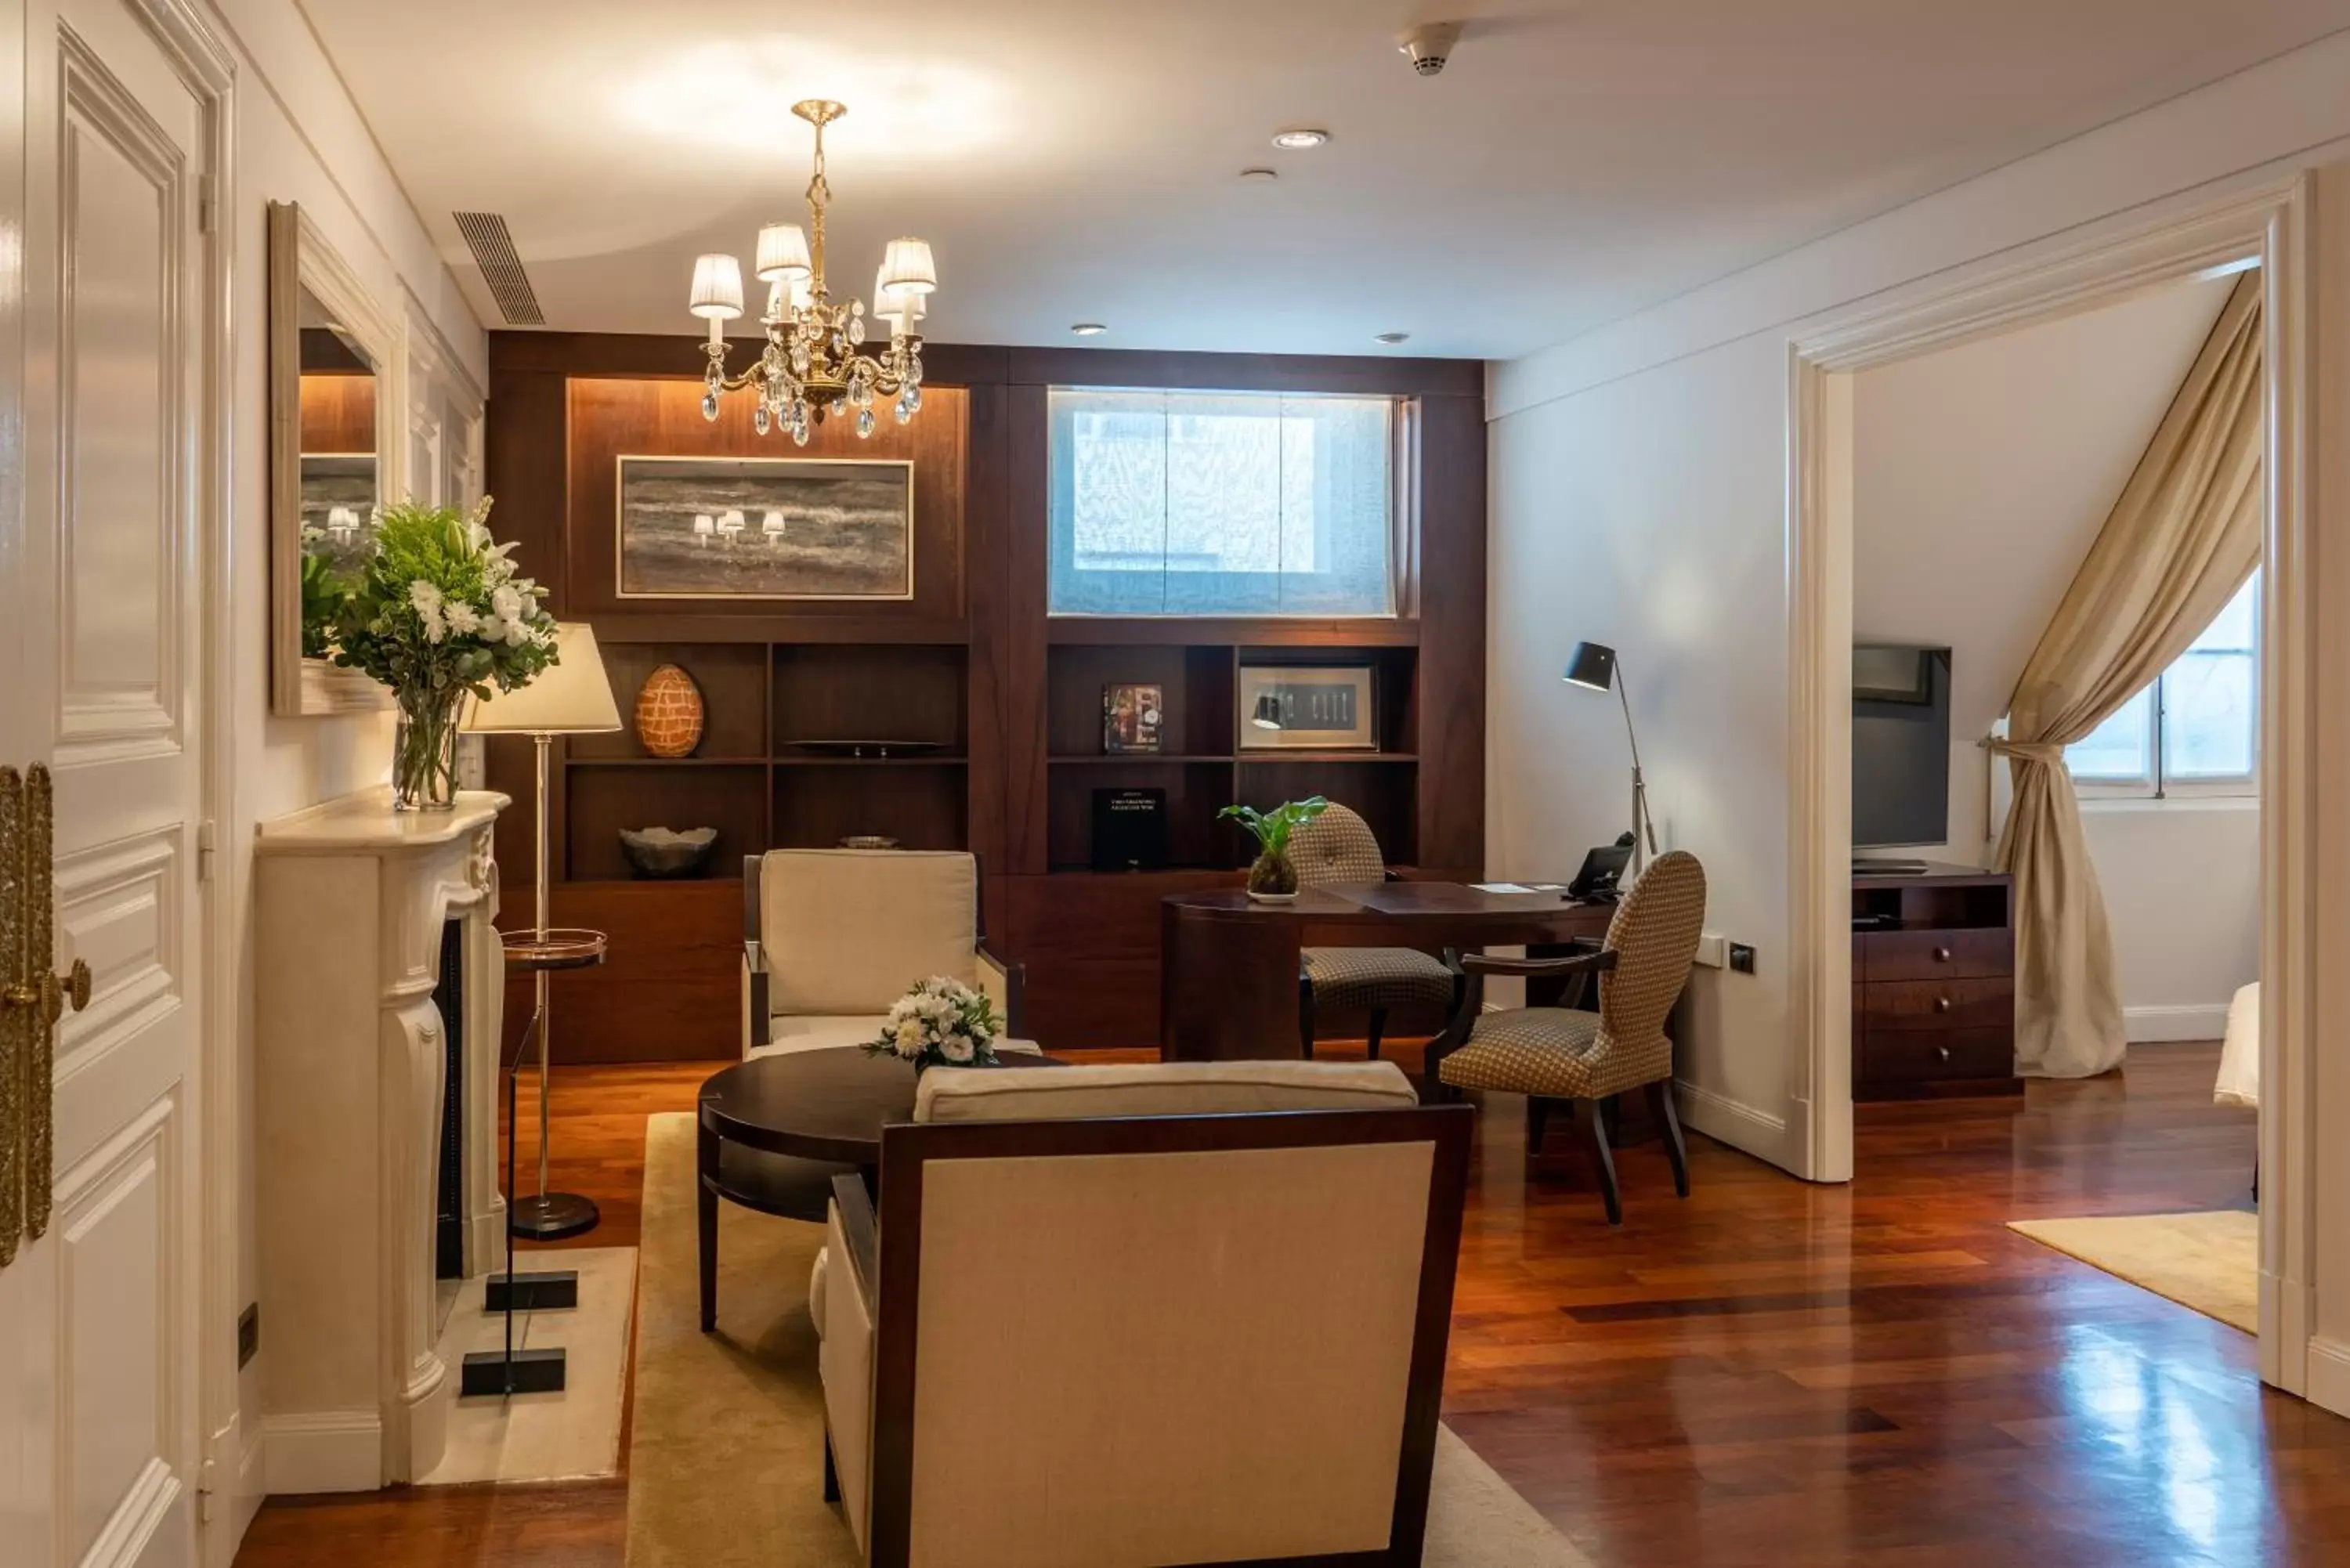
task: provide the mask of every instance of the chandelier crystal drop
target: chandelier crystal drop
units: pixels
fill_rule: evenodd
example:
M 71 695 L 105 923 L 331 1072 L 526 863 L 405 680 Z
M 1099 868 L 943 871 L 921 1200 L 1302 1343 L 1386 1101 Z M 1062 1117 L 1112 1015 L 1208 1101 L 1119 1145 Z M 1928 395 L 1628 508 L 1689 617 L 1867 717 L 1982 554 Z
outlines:
M 890 240 L 876 276 L 873 309 L 853 297 L 835 303 L 826 280 L 826 209 L 831 194 L 825 172 L 824 129 L 847 112 L 838 101 L 811 99 L 794 105 L 792 112 L 815 127 L 813 173 L 806 192 L 811 224 L 768 224 L 758 234 L 753 272 L 769 289 L 763 323 L 767 339 L 757 361 L 739 375 L 727 374 L 724 323 L 743 314 L 743 280 L 736 256 L 712 254 L 696 259 L 689 309 L 709 323 L 703 416 L 715 421 L 723 394 L 748 387 L 754 392 L 754 427 L 758 434 L 786 433 L 800 446 L 829 415 L 854 416 L 858 436 L 869 437 L 876 427 L 875 402 L 889 398 L 897 423 L 908 422 L 921 406 L 921 337 L 914 331 L 938 283 L 929 244 L 912 237 Z M 889 332 L 886 348 L 866 353 L 863 346 L 881 325 Z

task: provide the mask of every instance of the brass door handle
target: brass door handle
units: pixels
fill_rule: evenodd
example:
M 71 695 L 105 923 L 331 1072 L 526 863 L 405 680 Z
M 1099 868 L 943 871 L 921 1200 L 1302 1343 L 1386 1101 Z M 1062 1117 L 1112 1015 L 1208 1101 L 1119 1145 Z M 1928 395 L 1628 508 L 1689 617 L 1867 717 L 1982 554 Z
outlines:
M 86 1009 L 91 998 L 92 976 L 87 961 L 76 959 L 66 976 L 49 974 L 44 978 L 42 1002 L 47 1021 L 52 1024 L 57 1023 L 68 1005 L 77 1013 Z

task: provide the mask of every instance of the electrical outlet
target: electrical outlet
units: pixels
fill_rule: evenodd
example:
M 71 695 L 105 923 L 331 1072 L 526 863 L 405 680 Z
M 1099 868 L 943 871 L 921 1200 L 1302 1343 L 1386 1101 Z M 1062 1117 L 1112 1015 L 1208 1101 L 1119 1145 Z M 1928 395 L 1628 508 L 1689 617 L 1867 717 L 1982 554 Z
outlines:
M 1704 932 L 1700 936 L 1693 961 L 1699 966 L 1719 969 L 1726 967 L 1728 940 L 1723 935 L 1714 932 Z
M 1729 966 L 1731 971 L 1752 975 L 1756 972 L 1756 950 L 1752 945 L 1740 942 L 1731 942 L 1728 950 Z
M 249 1303 L 239 1315 L 237 1322 L 237 1365 L 240 1370 L 250 1363 L 257 1353 L 259 1343 L 258 1303 Z

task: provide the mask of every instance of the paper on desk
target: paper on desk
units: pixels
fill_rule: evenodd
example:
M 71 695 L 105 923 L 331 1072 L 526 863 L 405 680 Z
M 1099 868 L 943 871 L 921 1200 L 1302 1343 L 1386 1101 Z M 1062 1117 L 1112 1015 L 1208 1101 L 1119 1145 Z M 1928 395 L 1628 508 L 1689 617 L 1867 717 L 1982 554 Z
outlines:
M 1534 889 L 1520 884 L 1505 882 L 1471 884 L 1475 890 L 1499 894 L 1520 894 L 1531 892 Z

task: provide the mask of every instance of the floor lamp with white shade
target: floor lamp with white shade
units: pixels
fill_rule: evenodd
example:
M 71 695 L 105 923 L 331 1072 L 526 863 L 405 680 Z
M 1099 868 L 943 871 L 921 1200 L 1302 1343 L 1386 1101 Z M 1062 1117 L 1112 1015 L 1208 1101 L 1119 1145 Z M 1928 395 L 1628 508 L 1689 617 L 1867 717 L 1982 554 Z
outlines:
M 556 659 L 527 686 L 474 702 L 463 726 L 469 732 L 528 734 L 536 742 L 535 921 L 531 930 L 502 932 L 509 967 L 532 972 L 535 983 L 534 1033 L 539 1070 L 538 1193 L 526 1198 L 509 1193 L 510 1231 L 531 1240 L 550 1241 L 582 1233 L 597 1225 L 599 1213 L 591 1199 L 548 1190 L 550 977 L 557 970 L 592 967 L 603 959 L 606 939 L 602 932 L 557 929 L 550 926 L 549 777 L 551 742 L 556 735 L 616 732 L 622 724 L 590 625 L 562 621 L 556 628 Z

